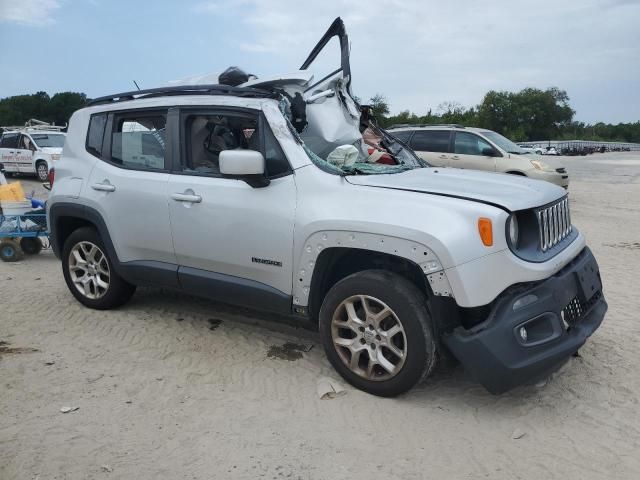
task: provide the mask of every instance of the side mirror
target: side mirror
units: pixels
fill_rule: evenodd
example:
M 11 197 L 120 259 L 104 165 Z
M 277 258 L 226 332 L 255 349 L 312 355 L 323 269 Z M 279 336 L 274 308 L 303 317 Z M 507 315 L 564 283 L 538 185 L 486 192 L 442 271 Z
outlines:
M 262 153 L 253 150 L 241 149 L 235 150 L 224 150 L 219 155 L 219 168 L 221 174 L 231 176 L 240 177 L 253 187 L 263 187 L 269 185 L 269 179 L 265 177 L 265 160 Z
M 482 149 L 482 155 L 490 157 L 495 157 L 496 155 L 497 157 L 496 152 L 493 148 L 489 147 L 486 147 Z

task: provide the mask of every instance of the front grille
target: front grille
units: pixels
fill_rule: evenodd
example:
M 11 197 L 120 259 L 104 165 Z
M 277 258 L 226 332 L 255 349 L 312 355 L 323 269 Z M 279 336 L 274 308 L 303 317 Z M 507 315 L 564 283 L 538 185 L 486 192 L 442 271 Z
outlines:
M 540 209 L 536 211 L 539 228 L 539 232 L 540 248 L 544 253 L 559 243 L 572 232 L 572 228 L 569 208 L 568 197 L 565 197 L 554 204 Z

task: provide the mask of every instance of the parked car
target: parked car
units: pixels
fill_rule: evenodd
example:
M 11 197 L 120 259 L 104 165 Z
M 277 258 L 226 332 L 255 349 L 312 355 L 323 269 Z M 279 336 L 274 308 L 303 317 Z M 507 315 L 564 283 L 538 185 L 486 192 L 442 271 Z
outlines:
M 65 127 L 58 127 L 40 122 L 29 121 L 26 127 L 2 127 L 3 131 L 0 141 L 0 160 L 4 165 L 7 174 L 16 173 L 35 174 L 41 182 L 47 181 L 49 169 L 60 158 L 66 134 L 60 131 Z
M 466 127 L 459 125 L 439 125 L 411 126 L 410 125 L 387 129 L 391 134 L 409 146 L 423 159 L 433 166 L 480 170 L 513 174 L 547 181 L 567 189 L 569 184 L 569 177 L 564 167 L 551 167 L 540 158 L 530 155 L 519 146 L 496 132 L 485 129 Z
M 231 85 L 180 85 L 102 97 L 72 115 L 63 158 L 58 162 L 47 206 L 52 249 L 62 261 L 62 273 L 71 293 L 81 304 L 94 309 L 114 309 L 128 301 L 139 284 L 181 289 L 224 302 L 275 312 L 318 324 L 326 354 L 337 371 L 351 384 L 374 395 L 391 396 L 405 392 L 431 373 L 440 352 L 449 351 L 491 392 L 497 393 L 548 374 L 574 354 L 602 322 L 606 309 L 597 262 L 570 218 L 569 198 L 563 188 L 525 178 L 454 169 L 428 168 L 412 151 L 369 122 L 354 102 L 350 85 L 349 45 L 342 21 L 337 18 L 297 73 L 265 79 L 236 78 Z M 312 74 L 316 57 L 335 36 L 339 39 L 341 63 L 330 76 Z
M 531 154 L 542 155 L 544 150 L 542 147 L 536 146 L 531 146 L 519 144 L 518 146 L 525 152 Z
M 554 147 L 549 146 L 541 153 L 544 155 L 552 155 L 556 156 L 559 155 L 559 154 L 556 148 Z

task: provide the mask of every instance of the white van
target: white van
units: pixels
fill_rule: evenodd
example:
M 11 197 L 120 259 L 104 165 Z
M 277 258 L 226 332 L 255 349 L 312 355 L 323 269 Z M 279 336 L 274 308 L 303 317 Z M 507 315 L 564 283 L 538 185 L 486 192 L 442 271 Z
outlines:
M 0 163 L 4 165 L 5 174 L 17 173 L 36 174 L 39 180 L 45 183 L 48 179 L 48 173 L 54 162 L 60 158 L 65 140 L 66 134 L 60 131 L 63 127 L 46 125 L 19 127 L 2 127 L 3 133 L 0 139 Z

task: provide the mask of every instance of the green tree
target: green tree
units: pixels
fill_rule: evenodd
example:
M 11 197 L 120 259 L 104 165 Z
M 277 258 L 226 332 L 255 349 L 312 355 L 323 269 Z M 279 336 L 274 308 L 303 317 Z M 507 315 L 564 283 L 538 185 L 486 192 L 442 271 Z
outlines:
M 501 92 L 491 91 L 486 94 L 478 109 L 478 126 L 494 130 L 514 140 L 543 140 L 557 137 L 571 123 L 574 113 L 569 104 L 569 98 L 566 92 L 554 87 L 543 91 L 535 88 L 527 88 L 517 92 Z
M 383 95 L 379 94 L 375 94 L 369 101 L 372 108 L 372 112 L 374 116 L 378 119 L 382 119 L 390 113 L 388 101 Z
M 73 112 L 87 105 L 87 98 L 84 93 L 70 92 L 62 92 L 56 94 L 51 97 L 48 107 L 47 121 L 54 122 L 58 125 L 62 125 L 67 124 Z
M 76 110 L 85 106 L 87 102 L 86 95 L 82 93 L 70 92 L 63 92 L 55 94 L 52 98 L 45 92 L 38 92 L 34 94 L 14 96 L 0 99 L 0 126 L 20 126 L 30 119 L 34 118 L 40 120 L 48 122 L 54 122 L 59 125 L 63 125 L 67 123 L 72 113 Z

